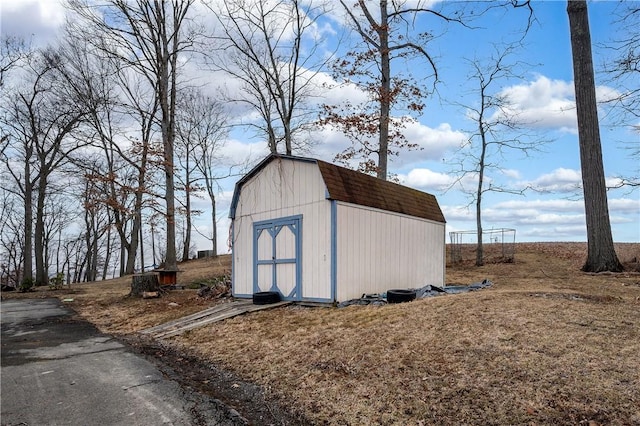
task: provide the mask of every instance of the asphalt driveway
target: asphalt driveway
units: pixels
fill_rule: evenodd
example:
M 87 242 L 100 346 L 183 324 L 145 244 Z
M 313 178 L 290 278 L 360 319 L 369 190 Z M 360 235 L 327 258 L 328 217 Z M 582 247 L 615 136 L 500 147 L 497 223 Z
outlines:
M 156 366 L 130 350 L 122 343 L 107 335 L 101 333 L 91 324 L 80 319 L 57 299 L 25 299 L 2 301 L 0 305 L 1 345 L 1 404 L 0 423 L 4 425 L 228 425 L 244 424 L 245 420 L 231 410 L 221 406 L 220 402 L 190 390 L 184 390 L 178 383 L 163 376 Z

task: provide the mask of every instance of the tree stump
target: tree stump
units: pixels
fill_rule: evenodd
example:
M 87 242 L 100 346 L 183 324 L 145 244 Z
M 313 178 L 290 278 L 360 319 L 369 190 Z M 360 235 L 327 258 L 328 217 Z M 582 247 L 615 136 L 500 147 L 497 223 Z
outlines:
M 144 274 L 137 274 L 132 277 L 130 296 L 140 296 L 144 292 L 158 292 L 160 288 L 157 274 L 153 273 L 148 273 Z

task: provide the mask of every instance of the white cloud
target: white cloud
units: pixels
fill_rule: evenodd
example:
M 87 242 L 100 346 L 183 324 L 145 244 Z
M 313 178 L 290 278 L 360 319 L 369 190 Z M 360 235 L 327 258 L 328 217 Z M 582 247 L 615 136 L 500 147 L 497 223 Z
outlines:
M 530 239 L 534 239 L 543 241 L 569 239 L 576 240 L 576 236 L 580 236 L 583 240 L 586 233 L 586 225 L 571 225 L 569 226 L 558 226 L 550 228 L 548 227 L 536 227 L 524 230 L 518 233 L 519 236 L 527 237 Z
M 615 199 L 609 199 L 608 202 L 609 209 L 618 213 L 628 213 L 635 214 L 636 218 L 640 219 L 640 199 L 636 198 L 637 199 L 621 198 Z
M 314 157 L 324 160 L 328 162 L 333 162 L 335 155 L 345 150 L 351 143 L 343 133 L 335 129 L 325 127 L 325 128 L 313 131 L 311 135 L 312 145 L 313 143 L 312 152 Z
M 582 212 L 584 209 L 584 204 L 582 200 L 569 200 L 559 199 L 543 200 L 538 199 L 534 200 L 511 200 L 497 203 L 492 208 L 509 211 L 529 210 L 538 211 L 565 212 Z
M 573 81 L 552 80 L 542 75 L 537 75 L 535 80 L 525 84 L 516 85 L 504 88 L 500 94 L 508 99 L 510 106 L 506 111 L 516 117 L 518 122 L 536 129 L 554 129 L 566 132 L 577 133 L 577 121 L 575 105 L 575 93 Z M 596 89 L 596 97 L 599 102 L 604 102 L 619 96 L 619 92 L 611 87 L 599 86 Z
M 42 0 L 3 0 L 0 4 L 0 25 L 3 35 L 10 35 L 22 37 L 27 41 L 31 42 L 35 45 L 43 45 L 50 41 L 55 35 L 60 26 L 64 23 L 66 10 L 62 5 L 60 1 Z
M 265 141 L 261 141 L 250 143 L 240 141 L 236 139 L 232 139 L 227 141 L 224 147 L 224 152 L 225 158 L 229 160 L 227 164 L 245 164 L 252 163 L 265 157 L 270 154 Z
M 437 161 L 441 160 L 446 152 L 450 150 L 459 148 L 467 139 L 467 135 L 462 132 L 452 129 L 449 123 L 441 123 L 437 128 L 432 128 L 415 121 L 407 124 L 404 133 L 409 143 L 417 144 L 419 148 L 415 150 L 401 152 L 398 159 L 392 159 L 394 166 L 404 166 L 428 160 L 433 160 Z
M 544 174 L 530 181 L 521 181 L 517 183 L 518 187 L 523 188 L 530 188 L 538 192 L 547 193 L 555 192 L 560 193 L 569 193 L 582 194 L 582 175 L 580 170 L 562 168 L 558 168 L 549 173 Z M 622 186 L 623 180 L 617 177 L 607 177 L 604 182 L 608 188 L 618 188 Z
M 321 98 L 319 103 L 325 103 L 333 105 L 340 105 L 347 102 L 354 106 L 369 101 L 369 95 L 356 85 L 352 83 L 340 84 L 330 75 L 323 72 L 319 72 L 314 77 L 314 81 L 318 88 L 315 95 L 320 96 Z
M 623 179 L 616 177 L 607 177 L 609 178 L 605 178 L 605 183 L 608 188 L 618 188 L 622 186 L 624 182 Z
M 509 113 L 517 116 L 518 121 L 536 128 L 550 128 L 573 132 L 577 127 L 574 98 L 574 88 L 572 83 L 559 80 L 552 80 L 539 74 L 535 80 L 527 84 L 516 85 L 504 88 L 500 94 L 508 99 L 510 104 Z
M 543 200 L 537 199 L 535 200 L 512 200 L 501 202 L 483 210 L 483 218 L 487 221 L 525 226 L 534 225 L 550 225 L 585 224 L 584 200 L 569 200 L 559 199 Z M 640 200 L 634 200 L 623 198 L 609 200 L 610 219 L 611 223 L 630 223 L 637 220 L 640 215 Z
M 390 169 L 406 168 L 412 164 L 421 163 L 430 160 L 439 161 L 448 149 L 456 149 L 465 138 L 463 133 L 452 130 L 450 124 L 442 123 L 436 128 L 431 128 L 418 122 L 408 123 L 404 133 L 410 143 L 416 143 L 421 149 L 405 150 L 401 151 L 399 157 L 390 157 Z M 336 154 L 342 152 L 350 146 L 351 142 L 341 131 L 328 127 L 311 132 L 311 138 L 314 144 L 312 149 L 314 156 L 331 162 Z
M 611 87 L 607 86 L 596 86 L 596 98 L 599 103 L 610 102 L 621 97 L 621 92 Z
M 581 189 L 582 185 L 582 177 L 580 171 L 572 169 L 559 168 L 554 170 L 550 173 L 544 174 L 532 181 L 527 181 L 519 183 L 523 187 L 529 187 L 537 191 L 544 192 L 551 192 L 572 193 Z
M 424 168 L 412 169 L 407 175 L 399 175 L 398 177 L 401 183 L 408 186 L 425 190 L 430 190 L 443 191 L 449 188 L 454 182 L 455 178 L 447 174 L 437 172 Z
M 466 206 L 454 205 L 456 206 L 440 205 L 446 220 L 449 224 L 450 221 L 470 221 L 475 220 L 475 211 L 473 210 L 473 206 Z
M 521 179 L 521 175 L 520 171 L 513 169 L 501 169 L 500 172 L 503 175 L 509 178 L 516 179 Z
M 553 224 L 573 224 L 584 223 L 585 219 L 584 215 L 579 214 L 569 215 L 565 215 L 554 213 L 540 213 L 534 216 L 520 218 L 516 223 L 524 225 L 533 225 L 544 224 L 548 225 Z

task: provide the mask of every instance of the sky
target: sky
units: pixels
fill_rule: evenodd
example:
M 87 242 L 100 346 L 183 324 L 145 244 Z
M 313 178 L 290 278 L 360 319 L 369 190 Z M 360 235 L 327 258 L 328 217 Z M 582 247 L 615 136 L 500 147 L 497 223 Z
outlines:
M 509 98 L 511 109 L 518 114 L 523 139 L 537 143 L 539 150 L 525 155 L 520 151 L 505 151 L 502 157 L 492 157 L 501 167 L 488 170 L 487 181 L 495 188 L 506 188 L 523 194 L 487 192 L 483 199 L 483 228 L 487 230 L 504 228 L 515 229 L 515 242 L 538 241 L 587 241 L 584 208 L 580 187 L 581 178 L 568 20 L 565 1 L 533 1 L 535 20 L 522 46 L 508 59 L 519 77 L 498 81 L 492 90 Z M 428 45 L 435 57 L 440 77 L 436 93 L 427 98 L 424 113 L 404 130 L 407 139 L 421 147 L 391 159 L 390 170 L 402 184 L 436 195 L 447 220 L 447 237 L 451 231 L 471 231 L 475 229 L 475 208 L 472 199 L 456 185 L 455 164 L 460 158 L 459 148 L 475 127 L 464 106 L 477 105 L 469 59 L 489 59 L 498 43 L 514 40 L 527 19 L 526 10 L 494 10 L 475 23 L 473 30 L 452 26 L 442 33 L 430 18 L 419 18 L 416 22 L 417 30 L 433 29 L 440 35 Z M 64 21 L 64 11 L 58 0 L 0 0 L 1 33 L 26 36 L 35 47 L 54 41 Z M 607 184 L 616 185 L 620 176 L 639 176 L 638 157 L 631 158 L 630 148 L 640 145 L 640 133 L 614 123 L 607 107 L 600 107 L 601 136 Z M 621 31 L 613 24 L 618 1 L 589 1 L 589 9 L 598 99 L 603 100 L 623 89 L 598 72 L 610 58 L 611 50 L 603 47 Z M 616 242 L 640 242 L 640 191 L 623 188 L 607 191 L 613 236 Z M 249 157 L 254 164 L 267 154 L 266 143 L 247 132 L 235 131 L 230 134 L 226 147 L 227 156 L 239 160 Z M 316 142 L 307 156 L 332 161 L 335 154 L 348 146 L 348 142 L 339 132 L 318 129 L 311 137 Z M 318 29 L 329 53 L 336 49 L 338 57 L 348 48 L 349 35 L 336 47 L 336 37 L 344 33 L 344 16 L 336 13 L 318 21 Z M 222 191 L 219 197 L 219 252 L 227 252 L 228 212 L 236 177 L 222 181 Z M 420 73 L 427 68 L 426 63 L 397 61 L 391 64 L 394 70 L 408 72 L 430 85 L 429 76 Z M 333 102 L 362 96 L 356 88 L 324 91 L 325 99 Z M 473 188 L 477 181 L 472 175 L 460 180 L 468 191 Z M 201 76 L 205 74 L 193 63 L 191 71 Z M 212 91 L 221 76 L 211 76 Z M 205 241 L 198 241 L 196 249 L 207 249 Z M 321 73 L 317 77 L 331 82 L 329 74 Z M 203 221 L 197 225 L 205 232 L 207 224 Z M 208 204 L 200 200 L 200 207 L 206 209 Z

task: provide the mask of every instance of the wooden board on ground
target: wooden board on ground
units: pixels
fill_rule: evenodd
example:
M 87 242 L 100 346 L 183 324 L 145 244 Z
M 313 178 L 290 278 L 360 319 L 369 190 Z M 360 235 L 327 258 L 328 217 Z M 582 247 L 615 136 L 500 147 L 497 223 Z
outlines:
M 158 339 L 163 339 L 178 335 L 190 330 L 215 322 L 250 312 L 254 312 L 260 310 L 273 308 L 289 304 L 292 302 L 286 301 L 265 305 L 255 305 L 250 301 L 241 300 L 228 303 L 224 303 L 190 315 L 156 326 L 141 331 L 141 333 L 146 334 Z

